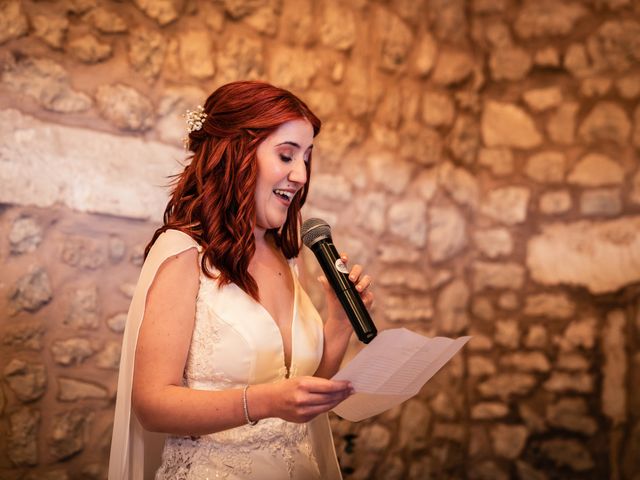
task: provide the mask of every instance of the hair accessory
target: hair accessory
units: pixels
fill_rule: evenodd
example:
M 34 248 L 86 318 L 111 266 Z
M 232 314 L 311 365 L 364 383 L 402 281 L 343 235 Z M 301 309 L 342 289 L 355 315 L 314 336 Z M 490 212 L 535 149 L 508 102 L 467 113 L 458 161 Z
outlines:
M 259 420 L 251 420 L 249 414 L 248 410 L 247 397 L 247 391 L 249 387 L 249 385 L 245 385 L 243 391 L 243 407 L 245 418 L 247 422 L 247 424 L 253 426 L 257 424 Z
M 190 110 L 186 110 L 186 112 L 183 116 L 186 118 L 187 128 L 187 134 L 202 129 L 203 124 L 207 116 L 202 105 L 198 105 L 194 111 Z M 189 140 L 188 135 L 183 138 L 185 149 L 188 149 L 189 144 Z

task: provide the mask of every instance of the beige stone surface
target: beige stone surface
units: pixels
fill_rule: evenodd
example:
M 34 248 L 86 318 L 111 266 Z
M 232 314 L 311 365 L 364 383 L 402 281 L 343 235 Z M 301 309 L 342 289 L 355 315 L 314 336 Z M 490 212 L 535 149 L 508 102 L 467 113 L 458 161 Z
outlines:
M 429 254 L 433 263 L 445 261 L 457 255 L 467 244 L 466 222 L 460 211 L 455 207 L 434 207 L 429 210 L 429 222 L 428 245 Z
M 512 262 L 508 263 L 486 262 L 477 261 L 472 264 L 474 290 L 479 291 L 486 288 L 505 289 L 517 289 L 521 288 L 524 282 L 524 268 L 519 264 Z
M 612 69 L 619 72 L 627 69 L 640 59 L 640 49 L 638 48 L 640 44 L 640 23 L 634 18 L 624 17 L 622 18 L 609 20 L 602 23 L 597 30 L 589 39 L 588 46 L 589 54 L 592 59 L 595 66 L 599 69 Z
M 372 181 L 386 191 L 395 194 L 400 194 L 406 190 L 416 169 L 412 163 L 399 159 L 390 152 L 380 151 L 369 156 L 367 160 Z
M 583 96 L 588 97 L 601 97 L 607 94 L 612 86 L 613 82 L 610 78 L 596 76 L 583 79 L 581 83 L 580 90 Z
M 41 418 L 41 414 L 38 410 L 28 407 L 21 407 L 9 415 L 9 421 L 8 443 L 7 454 L 15 466 L 33 466 L 38 464 L 38 434 Z
M 108 391 L 103 387 L 90 382 L 85 381 L 72 378 L 58 377 L 58 392 L 57 396 L 58 400 L 66 402 L 73 402 L 84 399 L 106 399 L 108 396 Z
M 475 163 L 478 151 L 481 144 L 481 140 L 480 129 L 477 121 L 472 115 L 461 114 L 457 116 L 453 126 L 447 138 L 448 147 L 455 160 L 465 165 L 471 165 Z
M 455 113 L 455 107 L 450 97 L 444 92 L 424 92 L 422 100 L 422 118 L 426 125 L 433 127 L 437 127 L 451 125 L 453 121 Z
M 50 124 L 22 114 L 15 110 L 2 110 L 0 114 L 0 128 L 3 138 L 12 140 L 0 147 L 3 158 L 8 159 L 0 164 L 0 180 L 5 187 L 0 190 L 0 201 L 43 207 L 52 206 L 59 202 L 78 211 L 102 213 L 134 218 L 159 218 L 167 199 L 167 192 L 160 186 L 166 184 L 166 176 L 176 171 L 177 161 L 183 157 L 181 150 L 153 142 L 148 142 L 130 137 L 116 136 L 94 131 Z M 86 149 L 85 145 L 92 145 L 92 149 Z
M 542 213 L 549 215 L 557 215 L 568 211 L 572 205 L 572 200 L 570 192 L 567 190 L 558 190 L 554 191 L 550 191 L 545 193 L 540 196 L 539 204 L 539 208 Z
M 576 118 L 579 108 L 579 104 L 575 102 L 567 102 L 560 105 L 554 113 L 550 117 L 546 126 L 549 137 L 553 142 L 562 145 L 568 145 L 574 143 L 576 124 Z
M 37 311 L 49 302 L 52 298 L 52 291 L 50 279 L 48 273 L 44 268 L 31 266 L 28 272 L 18 279 L 10 295 L 10 305 L 11 303 L 10 313 L 14 314 L 23 311 L 29 311 L 33 312 Z
M 625 174 L 620 164 L 615 161 L 608 156 L 596 153 L 590 153 L 581 158 L 569 173 L 567 181 L 571 183 L 586 187 L 594 187 L 615 184 L 619 184 L 623 182 Z
M 581 138 L 586 142 L 590 144 L 598 144 L 602 142 L 614 142 L 622 145 L 627 142 L 631 129 L 631 124 L 625 111 L 620 104 L 609 101 L 603 101 L 596 104 L 581 124 L 578 131 Z
M 519 346 L 521 337 L 521 330 L 517 322 L 512 319 L 506 319 L 504 320 L 498 320 L 495 324 L 495 328 L 494 337 L 497 344 L 509 349 L 515 349 Z
M 0 44 L 19 37 L 26 34 L 29 27 L 27 18 L 22 8 L 22 2 L 18 0 L 8 0 L 0 4 Z
M 87 95 L 72 88 L 68 72 L 59 64 L 47 58 L 24 57 L 14 63 L 6 66 L 2 74 L 2 83 L 13 92 L 22 95 L 26 95 L 33 98 L 46 109 L 63 113 L 86 111 L 92 104 L 91 98 Z
M 640 218 L 632 215 L 622 219 L 597 222 L 582 221 L 565 224 L 554 223 L 543 227 L 541 234 L 532 237 L 527 244 L 527 265 L 533 280 L 544 285 L 554 285 L 567 284 L 587 287 L 594 294 L 613 292 L 626 285 L 640 280 Z
M 595 384 L 593 376 L 591 374 L 583 372 L 577 373 L 553 372 L 547 381 L 543 385 L 546 390 L 556 393 L 563 393 L 572 392 L 588 394 L 593 392 Z
M 69 22 L 66 17 L 58 15 L 34 15 L 31 19 L 31 23 L 35 34 L 51 47 L 57 49 L 61 49 L 63 46 L 69 26 Z
M 577 2 L 566 2 L 561 3 L 550 0 L 528 0 L 520 11 L 515 23 L 515 30 L 518 35 L 524 38 L 539 37 L 543 37 L 549 35 L 565 35 L 569 33 L 573 27 L 575 23 L 587 13 L 586 8 Z
M 528 90 L 523 93 L 523 98 L 528 107 L 532 110 L 538 112 L 548 110 L 548 109 L 557 107 L 562 103 L 563 97 L 561 88 L 556 86 L 551 86 L 549 87 L 532 89 Z
M 533 390 L 536 383 L 535 376 L 528 374 L 506 373 L 500 373 L 490 378 L 478 386 L 479 393 L 486 398 L 497 397 L 506 402 L 511 396 L 525 395 Z
M 485 377 L 493 375 L 497 372 L 497 369 L 494 361 L 489 358 L 484 357 L 479 355 L 473 355 L 469 357 L 468 363 L 468 367 L 469 375 L 473 377 Z
M 110 43 L 102 41 L 92 34 L 87 34 L 71 39 L 67 43 L 65 49 L 68 53 L 80 61 L 90 64 L 101 62 L 111 57 L 113 52 L 113 49 Z
M 215 58 L 213 48 L 213 40 L 209 31 L 205 29 L 192 29 L 180 33 L 178 38 L 179 44 L 179 58 L 183 72 L 197 79 L 207 79 L 213 76 L 215 72 Z
M 637 98 L 640 94 L 640 73 L 630 73 L 618 79 L 615 84 L 618 92 L 622 98 L 630 100 Z
M 473 406 L 471 410 L 471 417 L 475 420 L 490 420 L 504 417 L 508 414 L 509 410 L 508 406 L 506 404 L 499 402 L 482 402 Z
M 629 194 L 629 198 L 632 203 L 636 204 L 640 204 L 640 170 L 638 170 L 632 178 L 631 183 L 631 188 Z
M 324 45 L 340 50 L 348 50 L 354 45 L 356 38 L 356 19 L 353 9 L 346 3 L 339 2 L 335 0 L 331 0 L 324 3 L 322 14 L 322 20 L 320 26 L 320 39 Z
M 184 5 L 184 0 L 134 0 L 135 5 L 142 10 L 147 15 L 151 18 L 157 21 L 159 25 L 164 26 L 176 20 Z
M 401 238 L 405 239 L 415 246 L 420 247 L 425 245 L 427 237 L 426 207 L 423 201 L 419 199 L 408 199 L 392 204 L 389 208 L 387 215 L 387 219 L 390 232 Z
M 525 78 L 532 66 L 532 57 L 526 49 L 516 46 L 507 46 L 495 49 L 489 61 L 492 78 L 497 81 L 516 81 Z
M 542 142 L 542 137 L 536 127 L 531 117 L 523 110 L 514 104 L 499 102 L 491 100 L 487 102 L 483 110 L 482 119 L 482 134 L 485 145 L 489 147 L 510 147 L 523 149 L 530 148 L 537 146 Z
M 493 259 L 511 254 L 513 249 L 513 240 L 511 235 L 507 229 L 503 228 L 495 228 L 493 229 L 482 230 L 476 231 L 473 235 L 473 239 L 476 246 L 481 252 L 489 258 Z
M 573 470 L 580 472 L 589 470 L 594 467 L 594 462 L 589 452 L 583 444 L 577 440 L 571 439 L 563 439 L 559 438 L 544 441 L 541 446 L 541 451 L 555 463 L 558 467 L 567 466 Z
M 506 176 L 512 173 L 514 169 L 514 162 L 513 155 L 510 149 L 506 148 L 483 148 L 479 150 L 478 163 L 490 169 L 495 176 Z
M 588 415 L 588 406 L 583 398 L 561 398 L 555 403 L 547 406 L 546 415 L 547 421 L 550 425 L 586 435 L 593 435 L 597 429 L 597 424 L 593 417 Z
M 431 75 L 431 77 L 436 84 L 448 86 L 456 84 L 465 80 L 471 75 L 474 67 L 474 63 L 473 59 L 469 53 L 463 50 L 442 47 L 439 51 L 434 69 Z
M 270 80 L 276 84 L 296 90 L 303 90 L 307 88 L 318 69 L 318 65 L 317 58 L 307 54 L 303 49 L 281 47 L 272 54 L 269 76 Z
M 31 362 L 27 362 L 18 358 L 12 358 L 3 369 L 4 380 L 14 395 L 22 402 L 31 402 L 38 399 L 44 395 L 47 387 L 47 373 L 45 365 L 41 363 Z
M 432 34 L 429 32 L 425 32 L 419 40 L 416 49 L 414 64 L 414 69 L 419 75 L 426 76 L 431 72 L 435 64 L 438 53 L 438 45 Z
M 559 183 L 563 181 L 565 176 L 567 160 L 564 154 L 557 151 L 550 150 L 540 152 L 529 157 L 525 169 L 526 175 L 532 179 L 542 183 Z
M 588 216 L 607 216 L 609 217 L 618 215 L 622 209 L 622 202 L 619 189 L 611 188 L 600 188 L 583 191 L 580 197 L 580 209 L 583 215 Z
M 442 186 L 457 203 L 473 208 L 477 206 L 480 194 L 478 180 L 467 170 L 463 168 L 455 166 L 448 162 L 441 165 L 438 169 L 438 175 L 439 181 Z
M 365 229 L 377 234 L 381 234 L 387 229 L 386 217 L 387 201 L 386 196 L 382 193 L 374 193 L 366 194 L 360 197 L 356 206 L 356 216 L 354 220 L 356 224 Z
M 529 328 L 523 340 L 524 346 L 531 349 L 536 348 L 545 348 L 548 344 L 548 333 L 545 327 L 541 325 L 534 325 Z
M 553 318 L 568 318 L 572 317 L 576 309 L 575 303 L 565 294 L 560 292 L 556 293 L 542 293 L 527 295 L 524 310 L 524 314 L 529 316 Z
M 628 415 L 626 380 L 628 368 L 625 334 L 627 323 L 625 311 L 617 309 L 608 312 L 602 340 L 602 349 L 604 356 L 604 363 L 602 367 L 602 394 L 601 398 L 603 412 L 615 425 L 619 425 L 627 421 Z
M 530 194 L 530 190 L 524 187 L 509 186 L 496 189 L 489 192 L 483 200 L 480 209 L 481 212 L 489 217 L 507 225 L 513 225 L 524 222 L 527 219 Z
M 551 365 L 547 357 L 542 352 L 515 352 L 502 356 L 499 361 L 501 368 L 508 370 L 516 370 L 522 372 L 539 372 L 544 373 L 550 371 Z
M 262 33 L 268 36 L 275 36 L 278 29 L 278 16 L 280 12 L 281 2 L 280 0 L 269 0 L 260 3 L 262 4 L 242 20 L 252 27 L 258 32 Z
M 103 6 L 90 10 L 90 12 L 85 16 L 85 19 L 89 20 L 96 29 L 103 33 L 122 33 L 128 31 L 128 25 L 124 18 L 112 9 Z
M 379 65 L 382 69 L 390 71 L 396 71 L 401 68 L 406 64 L 411 46 L 414 40 L 413 34 L 411 30 L 404 21 L 393 13 L 381 8 L 376 10 L 376 32 L 379 37 Z
M 160 72 L 163 65 L 166 48 L 166 41 L 163 35 L 158 31 L 154 29 L 141 26 L 132 30 L 129 37 L 128 54 L 129 60 L 134 69 L 140 72 L 147 78 L 156 78 Z
M 437 322 L 437 328 L 439 332 L 445 335 L 459 335 L 467 328 L 469 321 L 467 312 L 470 293 L 468 286 L 462 281 L 458 280 L 450 283 L 444 287 L 436 302 Z
M 529 433 L 527 428 L 522 425 L 518 425 L 498 424 L 490 430 L 494 452 L 500 456 L 509 459 L 514 459 L 519 457 L 525 445 Z

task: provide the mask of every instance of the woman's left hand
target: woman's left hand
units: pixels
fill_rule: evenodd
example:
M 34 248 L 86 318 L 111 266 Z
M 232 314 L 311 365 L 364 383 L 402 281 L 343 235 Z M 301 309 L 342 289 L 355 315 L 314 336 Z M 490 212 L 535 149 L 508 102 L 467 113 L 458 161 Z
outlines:
M 373 304 L 374 296 L 370 288 L 372 283 L 371 278 L 368 274 L 363 274 L 363 269 L 362 265 L 356 264 L 349 270 L 349 280 L 355 284 L 355 288 L 359 293 L 367 309 L 370 309 Z M 351 327 L 347 316 L 335 293 L 324 275 L 317 278 L 322 284 L 324 288 L 328 311 L 328 320 L 338 321 L 346 326 Z M 348 255 L 341 253 L 341 260 L 346 266 L 348 259 Z

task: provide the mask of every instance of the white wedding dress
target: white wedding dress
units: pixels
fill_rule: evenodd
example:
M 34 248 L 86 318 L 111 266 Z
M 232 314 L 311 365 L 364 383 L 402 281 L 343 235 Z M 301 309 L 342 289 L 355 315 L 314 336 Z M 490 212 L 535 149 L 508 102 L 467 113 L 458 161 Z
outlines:
M 166 259 L 191 248 L 202 249 L 190 236 L 175 230 L 168 230 L 159 236 L 149 253 L 142 270 L 129 312 L 123 342 L 109 470 L 109 480 L 139 479 L 174 480 L 200 480 L 222 478 L 230 480 L 306 479 L 341 479 L 327 416 L 322 414 L 307 424 L 290 423 L 278 418 L 263 419 L 255 426 L 247 425 L 208 435 L 193 437 L 154 434 L 144 431 L 131 411 L 131 388 L 136 341 L 143 316 L 147 293 L 159 268 Z M 216 281 L 207 277 L 201 272 L 196 307 L 195 323 L 183 381 L 186 387 L 202 390 L 220 390 L 254 384 L 276 382 L 286 377 L 282 339 L 279 329 L 266 309 L 233 283 L 219 289 Z M 320 316 L 299 283 L 294 263 L 290 262 L 294 284 L 294 308 L 292 322 L 292 346 L 290 376 L 312 375 L 320 363 L 323 347 L 323 331 Z

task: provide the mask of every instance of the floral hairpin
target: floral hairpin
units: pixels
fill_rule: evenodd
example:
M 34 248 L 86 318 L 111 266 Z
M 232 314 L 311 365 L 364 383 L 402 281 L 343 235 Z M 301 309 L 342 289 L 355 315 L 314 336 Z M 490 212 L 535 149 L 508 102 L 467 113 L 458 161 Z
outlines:
M 187 136 L 185 136 L 183 140 L 184 142 L 185 148 L 188 148 L 189 139 L 188 136 L 189 133 L 202 129 L 205 120 L 207 116 L 202 105 L 198 105 L 194 111 L 188 110 L 186 112 L 183 116 L 186 118 L 187 128 Z

